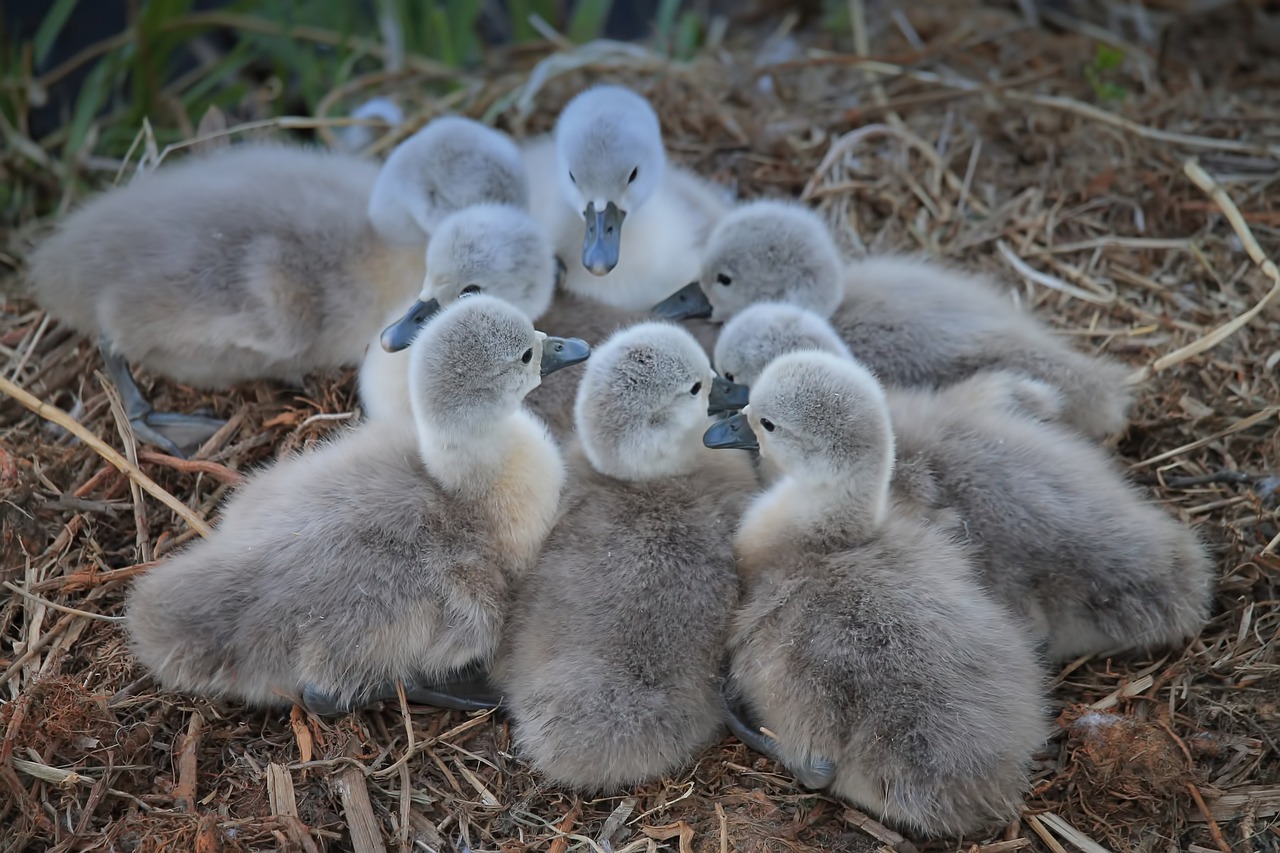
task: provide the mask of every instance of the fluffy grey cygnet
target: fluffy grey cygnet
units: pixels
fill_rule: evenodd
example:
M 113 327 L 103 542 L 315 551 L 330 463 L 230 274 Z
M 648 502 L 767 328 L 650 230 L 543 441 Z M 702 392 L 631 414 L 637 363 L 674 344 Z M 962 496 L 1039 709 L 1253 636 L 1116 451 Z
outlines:
M 696 276 L 702 247 L 711 228 L 730 208 L 717 190 L 693 173 L 668 162 L 657 115 L 647 99 L 626 87 L 600 84 L 580 92 L 562 109 L 553 134 L 526 143 L 523 152 L 530 181 L 531 210 L 536 211 L 565 267 L 564 287 L 572 293 L 622 308 L 645 310 L 660 298 Z
M 762 301 L 787 303 L 812 310 L 829 321 L 856 357 L 888 387 L 937 388 L 953 384 L 985 369 L 1014 369 L 1060 388 L 1064 403 L 1062 419 L 1090 437 L 1101 437 L 1125 428 L 1131 398 L 1126 367 L 1109 359 L 1088 356 L 1071 348 L 1029 313 L 1021 310 L 986 280 L 915 258 L 885 256 L 843 261 L 825 222 L 814 212 L 795 203 L 767 200 L 743 204 L 720 221 L 709 239 L 698 280 L 660 303 L 655 310 L 670 319 L 709 315 L 713 321 L 725 322 L 749 306 Z
M 731 635 L 728 697 L 735 731 L 746 743 L 774 757 L 810 787 L 824 787 L 893 824 L 924 834 L 959 834 L 1014 817 L 1028 786 L 1028 762 L 1046 734 L 1042 680 L 1030 642 L 980 586 L 966 549 L 941 530 L 909 514 L 890 513 L 890 481 L 895 455 L 888 408 L 880 383 L 858 363 L 826 353 L 804 351 L 773 360 L 752 390 L 748 408 L 708 430 L 706 444 L 723 448 L 756 446 L 782 470 L 784 476 L 753 503 L 742 519 L 734 544 L 746 592 Z
M 524 582 L 496 674 L 510 714 L 517 752 L 553 782 L 589 791 L 611 791 L 665 776 L 687 764 L 723 731 L 718 689 L 726 631 L 739 593 L 730 540 L 741 509 L 754 490 L 754 475 L 745 457 L 709 451 L 701 443 L 713 373 L 706 356 L 691 335 L 676 326 L 649 322 L 620 331 L 595 350 L 578 393 L 576 409 L 579 443 L 568 455 L 569 477 L 560 517 L 533 574 Z
M 1065 405 L 1060 391 L 1049 384 L 1010 370 L 983 371 L 941 391 L 889 390 L 886 396 L 898 445 L 893 494 L 904 502 L 903 510 L 955 516 L 992 593 L 1024 621 L 1053 663 L 1087 654 L 1150 649 L 1184 642 L 1201 629 L 1208 617 L 1213 587 L 1213 566 L 1195 532 L 1146 500 L 1125 480 L 1108 453 L 1058 423 Z M 758 303 L 727 323 L 716 345 L 716 365 L 724 377 L 752 386 L 770 362 L 786 353 L 813 349 L 850 359 L 849 351 L 827 322 L 811 312 L 792 306 Z M 762 470 L 772 475 L 769 460 L 762 460 Z
M 544 337 L 517 309 L 500 300 L 481 296 L 460 301 L 443 310 L 412 347 L 410 374 L 414 418 L 366 424 L 312 452 L 290 457 L 256 474 L 229 502 L 213 535 L 153 569 L 136 583 L 127 602 L 127 627 L 136 657 L 169 689 L 272 707 L 300 700 L 319 713 L 338 712 L 394 693 L 395 680 L 430 686 L 463 669 L 486 666 L 496 651 L 513 587 L 533 566 L 556 515 L 564 474 L 562 458 L 543 426 L 519 405 L 544 373 L 587 357 L 585 343 Z

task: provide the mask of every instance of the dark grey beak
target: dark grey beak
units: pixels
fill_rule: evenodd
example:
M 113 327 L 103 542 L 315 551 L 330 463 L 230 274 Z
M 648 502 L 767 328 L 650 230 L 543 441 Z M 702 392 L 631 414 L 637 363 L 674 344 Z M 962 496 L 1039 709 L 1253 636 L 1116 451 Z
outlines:
M 755 435 L 751 429 L 745 415 L 739 413 L 715 423 L 705 431 L 703 441 L 706 447 L 714 449 L 730 449 L 734 448 L 753 449 L 758 449 L 758 442 Z
M 666 319 L 675 320 L 694 318 L 709 318 L 712 313 L 712 306 L 698 282 L 694 281 L 683 287 L 653 307 L 652 312 Z
M 587 360 L 591 353 L 590 346 L 583 340 L 576 338 L 564 338 L 548 336 L 543 342 L 543 347 L 540 368 L 541 375 L 545 376 L 560 369 L 581 363 Z
M 708 415 L 712 416 L 742 409 L 749 403 L 749 386 L 732 382 L 717 375 L 713 380 L 709 395 L 708 406 Z
M 618 209 L 614 202 L 609 202 L 603 211 L 596 211 L 594 201 L 587 206 L 585 213 L 585 231 L 582 260 L 583 266 L 596 276 L 604 276 L 615 268 L 619 260 L 620 250 L 621 229 L 626 213 Z
M 405 314 L 382 332 L 380 339 L 381 346 L 385 351 L 394 353 L 403 350 L 411 344 L 422 325 L 433 315 L 440 310 L 440 303 L 433 297 L 430 301 L 416 301 Z

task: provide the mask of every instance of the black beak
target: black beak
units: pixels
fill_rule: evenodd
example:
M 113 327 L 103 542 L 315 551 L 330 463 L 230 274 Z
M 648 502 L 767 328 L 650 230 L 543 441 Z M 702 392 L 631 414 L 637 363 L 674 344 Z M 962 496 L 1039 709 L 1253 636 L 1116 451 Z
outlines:
M 749 403 L 749 386 L 732 382 L 717 375 L 713 380 L 709 394 L 708 415 L 712 416 L 742 409 Z
M 735 448 L 758 449 L 758 442 L 748 423 L 746 416 L 740 413 L 724 419 L 712 425 L 705 431 L 703 441 L 706 447 L 714 449 L 730 449 Z
M 385 351 L 394 353 L 403 350 L 411 344 L 422 325 L 441 308 L 440 303 L 433 297 L 428 301 L 416 301 L 402 317 L 387 327 L 382 333 L 380 339 L 381 346 Z
M 604 276 L 613 270 L 619 261 L 622 224 L 626 214 L 618 208 L 613 202 L 609 202 L 603 211 L 596 211 L 594 201 L 587 206 L 584 216 L 586 222 L 582 260 L 583 266 L 596 276 Z
M 652 312 L 666 319 L 675 320 L 694 318 L 709 318 L 712 313 L 712 306 L 698 282 L 694 281 L 683 287 L 653 307 Z
M 587 360 L 591 353 L 590 346 L 583 340 L 576 338 L 564 338 L 548 336 L 543 342 L 543 347 L 540 368 L 541 375 L 545 376 L 560 369 L 581 363 Z

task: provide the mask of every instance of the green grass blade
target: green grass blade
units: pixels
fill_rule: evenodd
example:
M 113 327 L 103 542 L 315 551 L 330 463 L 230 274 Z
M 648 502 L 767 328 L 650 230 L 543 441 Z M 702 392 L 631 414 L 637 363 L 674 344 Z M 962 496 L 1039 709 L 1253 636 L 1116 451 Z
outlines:
M 702 19 L 694 10 L 686 10 L 681 16 L 677 25 L 672 53 L 675 58 L 682 61 L 690 60 L 696 52 L 698 47 L 702 40 Z
M 36 66 L 42 66 L 49 52 L 77 4 L 79 0 L 55 0 L 38 27 L 33 40 Z
M 73 115 L 64 150 L 64 158 L 69 160 L 79 154 L 92 123 L 102 106 L 106 103 L 112 87 L 111 77 L 116 70 L 119 55 L 109 55 L 96 63 L 83 82 Z
M 612 0 L 580 0 L 571 17 L 566 34 L 571 41 L 581 44 L 598 38 L 602 32 L 612 5 Z

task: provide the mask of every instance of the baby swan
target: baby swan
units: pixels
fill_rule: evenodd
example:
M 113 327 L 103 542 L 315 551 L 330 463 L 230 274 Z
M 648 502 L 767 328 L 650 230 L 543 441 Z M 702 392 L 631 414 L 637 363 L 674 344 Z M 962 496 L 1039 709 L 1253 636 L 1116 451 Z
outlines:
M 543 374 L 587 358 L 586 344 L 543 337 L 517 309 L 497 299 L 476 296 L 447 308 L 420 335 L 411 352 L 410 382 L 414 418 L 367 424 L 311 453 L 287 459 L 256 475 L 227 505 L 215 534 L 155 568 L 136 583 L 127 602 L 127 626 L 136 656 L 167 688 L 271 707 L 301 700 L 315 713 L 343 712 L 368 701 L 395 695 L 394 682 L 404 679 L 411 699 L 423 684 L 429 701 L 441 704 L 428 686 L 450 680 L 460 670 L 486 666 L 497 648 L 512 587 L 533 565 L 554 520 L 565 471 L 558 451 L 541 425 L 519 405 Z
M 941 391 L 889 390 L 886 396 L 897 439 L 898 461 L 892 484 L 904 510 L 957 519 L 970 544 L 985 586 L 1017 615 L 1054 663 L 1086 654 L 1157 647 L 1182 642 L 1201 628 L 1209 611 L 1212 569 L 1196 534 L 1141 498 L 1116 471 L 1108 453 L 1056 423 L 1064 405 L 1060 394 L 1048 384 L 1013 371 L 984 371 Z M 849 352 L 829 324 L 805 309 L 762 302 L 743 311 L 726 324 L 716 346 L 716 365 L 723 376 L 753 386 L 770 361 L 791 352 L 814 349 L 850 359 Z M 711 410 L 729 411 L 743 401 L 724 398 L 713 388 Z M 761 462 L 767 478 L 776 473 L 767 459 Z
M 713 225 L 729 208 L 710 185 L 688 171 L 668 163 L 658 118 L 646 98 L 623 86 L 601 85 L 582 91 L 566 105 L 559 117 L 552 137 L 534 141 L 525 147 L 525 163 L 530 177 L 533 209 L 543 216 L 565 270 L 564 286 L 571 292 L 619 307 L 644 311 L 679 284 L 697 276 L 701 248 Z
M 1071 348 L 987 282 L 925 261 L 901 257 L 871 257 L 844 263 L 825 222 L 815 212 L 794 203 L 765 200 L 743 205 L 721 220 L 709 239 L 699 279 L 654 308 L 665 317 L 708 316 L 723 323 L 751 304 L 762 301 L 784 302 L 813 310 L 829 320 L 857 358 L 887 386 L 937 388 L 956 383 L 983 369 L 1016 369 L 1061 389 L 1065 401 L 1064 420 L 1090 437 L 1101 437 L 1125 428 L 1130 401 L 1125 367 L 1110 360 L 1088 356 Z
M 771 363 L 755 387 L 747 410 L 707 430 L 708 447 L 758 446 L 764 457 L 774 458 L 786 476 L 755 500 L 743 517 L 734 543 L 746 592 L 730 638 L 730 676 L 725 690 L 736 735 L 793 771 L 807 785 L 826 788 L 900 826 L 928 834 L 956 834 L 1014 816 L 1027 787 L 1029 758 L 1043 740 L 1041 677 L 1030 645 L 974 580 L 972 566 L 960 545 L 926 523 L 888 512 L 894 444 L 884 392 L 871 374 L 854 362 L 823 352 L 789 354 Z M 745 715 L 774 733 L 772 738 L 744 720 Z
M 577 396 L 576 413 L 580 445 L 569 453 L 569 478 L 560 517 L 534 572 L 525 583 L 504 644 L 497 674 L 513 724 L 516 746 L 535 768 L 556 783 L 587 790 L 610 790 L 658 778 L 679 768 L 717 738 L 723 724 L 717 688 L 726 632 L 739 593 L 731 546 L 732 528 L 755 485 L 748 460 L 703 448 L 708 390 L 714 375 L 707 358 L 690 334 L 673 325 L 649 322 L 620 331 L 594 351 Z
M 178 455 L 203 441 L 223 424 L 217 419 L 154 411 L 131 377 L 130 362 L 193 386 L 222 389 L 249 379 L 298 380 L 307 372 L 357 364 L 392 310 L 400 311 L 423 279 L 426 230 L 451 207 L 491 197 L 527 202 L 527 183 L 513 143 L 486 127 L 460 119 L 440 119 L 400 146 L 383 165 L 357 156 L 272 144 L 242 144 L 187 158 L 97 196 L 67 218 L 30 258 L 30 283 L 35 298 L 57 318 L 99 342 L 107 371 L 120 391 L 137 436 Z
M 525 210 L 508 204 L 477 203 L 445 217 L 434 232 L 426 251 L 426 275 L 418 299 L 403 315 L 381 332 L 379 344 L 369 346 L 358 376 L 359 397 L 367 418 L 376 419 L 408 415 L 410 407 L 408 388 L 408 354 L 404 352 L 422 326 L 441 308 L 465 296 L 485 294 L 504 299 L 532 321 L 544 313 L 551 303 L 554 287 L 554 261 L 551 248 L 541 230 Z
M 380 234 L 391 243 L 422 248 L 446 217 L 476 203 L 491 202 L 527 208 L 529 203 L 528 179 L 519 148 L 509 136 L 474 120 L 459 116 L 443 116 L 434 119 L 393 149 L 368 201 L 368 215 Z

